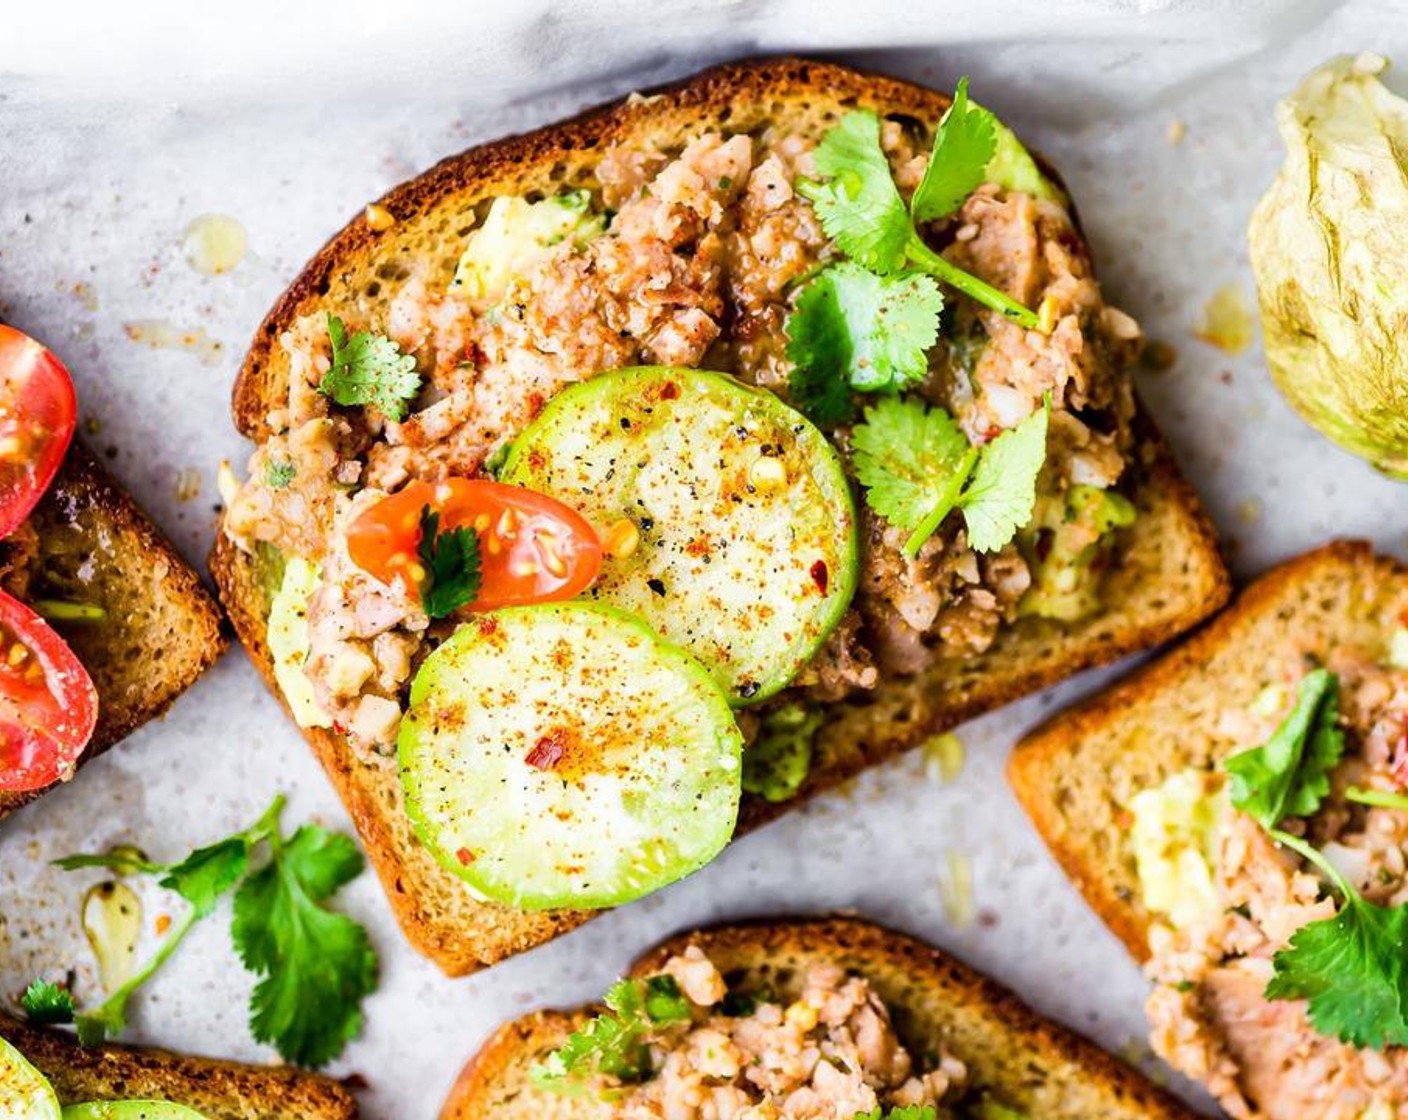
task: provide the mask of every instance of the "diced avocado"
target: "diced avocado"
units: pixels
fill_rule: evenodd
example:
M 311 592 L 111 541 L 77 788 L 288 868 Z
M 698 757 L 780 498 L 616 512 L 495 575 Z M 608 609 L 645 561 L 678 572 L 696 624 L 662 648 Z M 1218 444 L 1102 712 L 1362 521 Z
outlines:
M 1071 486 L 1063 495 L 1039 494 L 1033 518 L 1019 536 L 1032 570 L 1032 584 L 1020 603 L 1019 613 L 1070 622 L 1086 617 L 1100 607 L 1098 576 L 1095 560 L 1109 543 L 1114 530 L 1132 525 L 1138 515 L 1134 505 L 1117 492 L 1080 484 Z
M 758 737 L 744 750 L 743 790 L 772 802 L 782 802 L 796 795 L 809 773 L 816 734 L 825 720 L 821 713 L 800 702 L 788 702 L 764 715 Z
M 260 541 L 254 545 L 253 561 L 256 584 L 263 593 L 266 600 L 271 600 L 278 590 L 283 580 L 286 561 L 285 554 L 276 546 L 268 542 Z
M 10 1120 L 59 1120 L 61 1113 L 58 1099 L 48 1080 L 9 1042 L 0 1037 L 0 1116 Z
M 1217 777 L 1205 771 L 1190 769 L 1171 775 L 1162 785 L 1141 791 L 1129 800 L 1128 808 L 1133 817 L 1130 838 L 1145 905 L 1151 911 L 1165 915 L 1176 928 L 1185 925 L 1219 905 L 1215 877 L 1215 835 L 1225 800 L 1217 795 Z
M 852 599 L 857 576 L 857 527 L 851 491 L 836 450 L 815 426 L 772 394 L 725 375 L 684 369 L 645 366 L 601 374 L 560 392 L 517 439 L 500 475 L 501 481 L 551 495 L 576 509 L 606 535 L 617 525 L 631 530 L 632 547 L 607 556 L 589 596 L 635 614 L 700 659 L 738 707 L 758 703 L 784 688 L 832 632 Z
M 1019 192 L 1061 203 L 1066 203 L 1066 194 L 1042 173 L 1036 161 L 1010 128 L 994 117 L 996 149 L 985 170 L 985 181 L 993 183 L 1010 192 Z
M 330 727 L 332 721 L 315 697 L 313 687 L 304 670 L 310 646 L 307 616 L 309 602 L 318 584 L 321 569 L 301 557 L 290 557 L 285 564 L 281 581 L 273 597 L 267 624 L 267 641 L 274 665 L 274 673 L 294 718 L 300 727 Z
M 398 740 L 398 762 L 409 817 L 421 841 L 441 864 L 491 900 L 522 909 L 599 908 L 631 901 L 679 879 L 712 860 L 733 835 L 740 795 L 742 737 L 723 693 L 693 656 L 661 639 L 639 619 L 600 604 L 575 601 L 506 608 L 475 616 L 428 656 L 416 674 Z
M 1408 669 L 1408 627 L 1400 626 L 1393 631 L 1389 645 L 1388 663 L 1391 668 L 1402 669 Z
M 62 1111 L 62 1120 L 208 1120 L 203 1114 L 181 1104 L 159 1101 L 104 1101 L 65 1106 Z
M 593 212 L 590 192 L 577 189 L 531 203 L 519 197 L 496 197 L 482 225 L 472 233 L 458 264 L 451 288 L 475 300 L 493 303 L 505 294 L 512 279 L 533 263 L 548 256 L 557 245 L 570 238 L 576 245 L 584 244 L 605 230 L 604 216 Z

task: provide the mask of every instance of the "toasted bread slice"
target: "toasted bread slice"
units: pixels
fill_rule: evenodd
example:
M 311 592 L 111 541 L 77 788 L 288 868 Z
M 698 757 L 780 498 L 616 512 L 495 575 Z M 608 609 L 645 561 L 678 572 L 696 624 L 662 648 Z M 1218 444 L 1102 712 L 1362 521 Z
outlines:
M 158 1050 L 111 1045 L 83 1048 L 69 1033 L 37 1029 L 0 1013 L 0 1036 L 16 1047 L 51 1082 L 63 1106 L 93 1100 L 155 1100 L 186 1105 L 211 1120 L 351 1120 L 359 1114 L 356 1101 L 345 1087 L 329 1078 L 284 1067 L 260 1067 L 221 1060 L 193 1057 Z
M 378 233 L 360 215 L 333 238 L 310 263 L 260 327 L 233 392 L 233 411 L 239 430 L 256 441 L 268 437 L 267 413 L 287 396 L 289 365 L 277 339 L 297 318 L 321 309 L 361 321 L 385 321 L 391 295 L 382 277 L 402 274 L 410 260 L 430 261 L 448 284 L 468 229 L 492 197 L 597 185 L 593 172 L 598 150 L 615 142 L 672 149 L 709 128 L 748 133 L 773 126 L 818 136 L 851 106 L 935 122 L 949 104 L 946 97 L 916 85 L 811 61 L 779 59 L 718 67 L 677 86 L 600 109 L 571 121 L 470 150 L 395 189 L 379 202 L 396 224 Z M 1107 583 L 1110 608 L 1078 624 L 1063 625 L 1030 618 L 1006 630 L 983 656 L 942 661 L 920 676 L 887 681 L 872 696 L 836 706 L 821 736 L 814 768 L 800 796 L 782 805 L 745 798 L 740 827 L 746 830 L 945 728 L 1089 667 L 1162 641 L 1192 626 L 1224 603 L 1229 587 L 1211 527 L 1151 423 L 1140 418 L 1137 454 L 1131 466 L 1134 499 L 1141 512 L 1122 563 Z M 437 865 L 413 835 L 394 768 L 360 762 L 337 734 L 314 730 L 306 734 L 345 801 L 411 942 L 451 974 L 463 974 L 539 943 L 591 916 L 583 913 L 525 913 L 474 900 L 464 883 Z M 272 687 L 272 665 L 264 634 L 269 601 L 252 559 L 221 538 L 210 563 L 235 630 Z
M 972 1086 L 993 1092 L 1002 1103 L 1040 1120 L 1190 1120 L 1193 1114 L 1131 1069 L 1073 1032 L 1039 1017 L 1006 989 L 917 940 L 863 920 L 837 917 L 733 925 L 676 937 L 647 953 L 631 970 L 636 976 L 657 972 L 671 956 L 695 944 L 744 989 L 769 987 L 783 1003 L 797 996 L 809 966 L 832 963 L 865 978 L 892 1013 L 899 1037 L 912 1053 L 929 1053 L 941 1045 L 966 1065 Z M 566 1098 L 531 1087 L 527 1072 L 596 1009 L 531 1014 L 501 1027 L 463 1070 L 441 1114 L 441 1120 L 526 1120 L 540 1118 L 610 1116 L 609 1108 L 589 1098 Z
M 1007 771 L 1016 794 L 1060 864 L 1092 906 L 1140 961 L 1147 959 L 1150 916 L 1144 906 L 1128 832 L 1126 807 L 1133 795 L 1188 767 L 1205 768 L 1237 747 L 1218 736 L 1219 713 L 1247 707 L 1267 682 L 1263 675 L 1268 652 L 1289 647 L 1325 651 L 1339 645 L 1383 650 L 1392 627 L 1386 609 L 1408 595 L 1408 567 L 1375 554 L 1365 541 L 1336 541 L 1277 566 L 1241 592 L 1233 605 L 1185 644 L 1092 699 L 1060 714 L 1026 737 L 1012 754 Z
M 78 598 L 105 608 L 108 617 L 97 623 L 56 624 L 92 677 L 100 701 L 96 731 L 79 764 L 91 759 L 165 711 L 214 661 L 226 647 L 219 608 L 192 568 L 81 444 L 74 442 L 54 482 L 29 519 L 38 539 L 38 553 L 28 565 L 30 587 L 38 596 Z M 0 818 L 43 792 L 24 794 L 0 793 Z

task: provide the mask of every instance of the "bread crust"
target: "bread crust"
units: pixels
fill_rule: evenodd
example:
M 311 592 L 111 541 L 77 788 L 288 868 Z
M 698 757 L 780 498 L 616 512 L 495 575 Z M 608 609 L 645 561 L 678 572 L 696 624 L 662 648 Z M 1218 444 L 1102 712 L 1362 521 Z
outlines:
M 100 580 L 111 580 L 125 608 L 111 611 L 102 623 L 59 627 L 92 677 L 99 696 L 98 722 L 92 739 L 78 762 L 80 767 L 167 710 L 223 652 L 228 643 L 218 603 L 174 547 L 80 441 L 74 441 L 56 478 L 29 519 L 40 537 L 40 567 L 49 551 L 96 556 Z M 47 790 L 21 794 L 0 792 L 0 819 Z
M 1360 540 L 1335 540 L 1276 566 L 1240 592 L 1231 606 L 1175 649 L 1087 700 L 1050 718 L 1020 741 L 1008 760 L 1007 776 L 1015 794 L 1056 859 L 1082 895 L 1139 962 L 1147 961 L 1150 916 L 1142 904 L 1132 854 L 1119 829 L 1108 835 L 1091 800 L 1064 796 L 1075 784 L 1087 779 L 1113 807 L 1128 798 L 1124 785 L 1149 786 L 1186 767 L 1207 767 L 1216 760 L 1191 725 L 1185 735 L 1150 708 L 1176 689 L 1216 697 L 1229 686 L 1237 651 L 1270 635 L 1291 639 L 1305 614 L 1330 607 L 1330 624 L 1338 606 L 1353 608 L 1396 581 L 1408 580 L 1408 566 L 1375 554 L 1370 543 Z M 1169 750 L 1133 761 L 1120 745 L 1157 720 L 1163 728 Z M 1122 767 L 1139 767 L 1140 777 L 1126 781 Z M 1347 637 L 1353 625 L 1348 613 L 1343 621 Z M 1344 596 L 1342 603 L 1323 595 Z
M 0 1012 L 0 1036 L 12 1044 L 49 1079 L 64 1106 L 94 1100 L 152 1099 L 184 1104 L 212 1120 L 353 1120 L 358 1114 L 357 1102 L 346 1088 L 332 1079 L 286 1067 L 263 1067 L 172 1053 L 162 1050 L 111 1045 L 83 1048 L 69 1033 L 34 1028 Z
M 469 150 L 390 191 L 376 204 L 397 218 L 390 230 L 375 231 L 360 214 L 326 244 L 264 319 L 236 382 L 232 402 L 236 425 L 253 440 L 269 435 L 265 417 L 287 383 L 288 367 L 277 339 L 295 320 L 321 306 L 364 314 L 379 266 L 395 268 L 398 254 L 410 251 L 416 228 L 436 226 L 494 195 L 589 184 L 598 149 L 610 143 L 670 138 L 712 127 L 748 128 L 774 116 L 830 121 L 853 104 L 923 119 L 937 120 L 949 102 L 943 95 L 906 82 L 818 62 L 782 57 L 716 67 L 675 86 L 589 111 L 573 120 Z M 1007 629 L 981 657 L 943 661 L 917 677 L 887 682 L 872 696 L 836 705 L 818 746 L 817 763 L 799 796 L 781 805 L 748 796 L 741 810 L 739 829 L 745 832 L 942 730 L 1078 672 L 1173 637 L 1220 607 L 1231 590 L 1210 523 L 1151 421 L 1142 414 L 1136 419 L 1135 499 L 1143 514 L 1123 572 L 1111 581 L 1110 599 L 1119 606 L 1071 628 L 1032 619 Z M 456 877 L 435 865 L 397 814 L 400 795 L 393 769 L 360 764 L 343 738 L 323 729 L 304 732 L 348 807 L 410 942 L 452 975 L 464 974 L 545 941 L 591 917 L 581 912 L 526 913 L 472 900 Z M 221 537 L 211 557 L 211 569 L 236 632 L 277 696 L 264 630 L 267 597 L 257 585 L 252 560 Z
M 891 1010 L 902 1040 L 912 1052 L 925 1053 L 941 1042 L 968 1066 L 974 1085 L 999 1092 L 1005 1102 L 1043 1120 L 1190 1120 L 1194 1114 L 1132 1069 L 1077 1034 L 1036 1014 L 1009 990 L 919 940 L 856 917 L 830 916 L 733 923 L 673 937 L 639 957 L 631 969 L 632 976 L 657 973 L 670 957 L 695 944 L 726 974 L 740 973 L 755 981 L 762 975 L 783 995 L 810 963 L 834 963 L 863 975 Z M 463 1070 L 440 1115 L 440 1120 L 509 1120 L 543 1115 L 557 1097 L 535 1092 L 525 1083 L 526 1071 L 597 1007 L 563 1012 L 536 1012 L 501 1027 Z

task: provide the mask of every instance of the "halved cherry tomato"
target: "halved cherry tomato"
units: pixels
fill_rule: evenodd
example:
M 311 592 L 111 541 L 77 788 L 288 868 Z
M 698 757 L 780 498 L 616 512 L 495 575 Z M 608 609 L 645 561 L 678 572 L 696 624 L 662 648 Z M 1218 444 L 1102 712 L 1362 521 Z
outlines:
M 573 598 L 587 588 L 598 574 L 602 560 L 602 546 L 593 528 L 576 512 L 545 494 L 487 480 L 450 478 L 438 483 L 414 482 L 362 512 L 348 528 L 348 554 L 359 567 L 388 585 L 399 577 L 410 587 L 420 587 L 427 574 L 419 553 L 422 511 L 427 508 L 440 515 L 439 531 L 470 526 L 478 533 L 482 583 L 471 610 Z
M 95 688 L 86 671 L 64 640 L 38 615 L 10 595 L 0 592 L 0 791 L 31 791 L 70 777 L 95 728 L 98 703 Z
M 69 372 L 47 348 L 18 331 L 0 323 L 0 539 L 8 535 L 29 515 L 59 468 L 74 433 L 76 418 L 76 398 Z

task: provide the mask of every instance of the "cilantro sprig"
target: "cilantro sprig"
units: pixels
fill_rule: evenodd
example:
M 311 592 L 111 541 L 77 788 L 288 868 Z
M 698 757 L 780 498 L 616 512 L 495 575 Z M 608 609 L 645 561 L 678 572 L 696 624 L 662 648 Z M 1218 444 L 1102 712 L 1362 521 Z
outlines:
M 1284 817 L 1307 817 L 1316 812 L 1330 788 L 1330 774 L 1344 752 L 1344 734 L 1339 727 L 1338 678 L 1323 667 L 1304 674 L 1297 687 L 1297 699 L 1293 709 L 1263 745 L 1231 756 L 1223 764 L 1231 779 L 1230 790 L 1234 805 L 1254 818 L 1265 829 L 1274 829 Z
M 1345 739 L 1338 725 L 1338 677 L 1324 669 L 1312 670 L 1300 680 L 1294 707 L 1263 745 L 1230 757 L 1223 765 L 1231 777 L 1229 792 L 1233 806 L 1255 819 L 1276 843 L 1294 852 L 1319 871 L 1343 901 L 1334 917 L 1306 923 L 1273 958 L 1273 974 L 1263 993 L 1270 1000 L 1305 1000 L 1310 1021 L 1318 1032 L 1361 1048 L 1408 1044 L 1408 905 L 1384 906 L 1367 901 L 1333 863 L 1304 839 L 1280 827 L 1284 819 L 1309 817 L 1319 810 L 1330 789 L 1330 773 L 1342 757 Z M 1350 790 L 1348 799 L 1398 809 L 1408 808 L 1408 800 L 1377 791 Z
M 331 364 L 318 385 L 318 390 L 342 406 L 372 406 L 392 420 L 402 420 L 409 401 L 417 395 L 421 386 L 414 356 L 403 353 L 397 343 L 383 335 L 367 331 L 358 331 L 349 337 L 343 319 L 329 313 L 327 317 L 327 328 L 331 349 Z
M 71 1022 L 77 1009 L 68 989 L 57 984 L 41 979 L 36 979 L 27 988 L 22 998 L 21 1003 L 28 1019 L 37 1025 L 46 1025 Z
M 691 1005 L 671 976 L 660 974 L 644 979 L 623 979 L 611 987 L 603 1000 L 609 1011 L 590 1018 L 582 1027 L 570 1034 L 566 1041 L 529 1072 L 534 1087 L 564 1095 L 579 1095 L 589 1089 L 591 1077 L 606 1076 L 626 1082 L 642 1080 L 650 1074 L 650 1055 L 645 1039 L 654 1027 L 691 1020 Z
M 285 837 L 279 822 L 284 800 L 280 795 L 255 824 L 171 864 L 153 863 L 128 848 L 97 855 L 74 855 L 55 862 L 65 870 L 102 867 L 122 875 L 143 874 L 158 876 L 158 885 L 181 896 L 189 905 L 148 962 L 97 1007 L 80 1013 L 62 990 L 38 980 L 26 994 L 25 1007 L 31 1018 L 46 1022 L 73 1021 L 83 1045 L 95 1045 L 125 1030 L 129 999 L 160 969 L 199 922 L 213 913 L 222 898 L 234 891 L 233 942 L 242 962 L 260 978 L 251 999 L 251 1032 L 258 1041 L 271 1043 L 288 1062 L 311 1067 L 321 1066 L 337 1056 L 362 1025 L 361 1000 L 377 986 L 377 958 L 363 926 L 322 906 L 336 891 L 363 870 L 363 858 L 350 837 L 307 824 Z M 267 848 L 268 859 L 257 869 L 252 863 L 260 848 Z
M 903 550 L 913 557 L 953 509 L 961 509 L 967 528 L 969 546 L 981 552 L 999 551 L 1032 516 L 1037 478 L 1044 460 L 1050 402 L 982 448 L 972 446 L 952 416 L 937 406 L 931 408 L 914 399 L 882 398 L 865 411 L 865 420 L 851 432 L 856 475 L 866 490 L 867 504 L 890 523 L 910 533 Z
M 440 531 L 440 515 L 427 506 L 422 509 L 418 553 L 425 567 L 427 575 L 421 591 L 423 607 L 430 618 L 444 617 L 473 602 L 481 587 L 482 575 L 478 535 L 472 527 L 466 526 Z
M 880 118 L 866 110 L 850 111 L 821 141 L 814 156 L 821 181 L 800 180 L 796 189 L 812 203 L 826 233 L 849 260 L 823 268 L 802 291 L 787 324 L 788 355 L 795 368 L 790 387 L 793 402 L 817 423 L 832 426 L 850 420 L 850 391 L 893 391 L 917 384 L 927 373 L 927 352 L 936 341 L 943 298 L 939 281 L 998 311 L 1025 328 L 1037 328 L 1038 316 L 998 289 L 954 265 L 928 247 L 917 226 L 952 214 L 986 178 L 1007 132 L 988 110 L 969 103 L 965 78 L 958 85 L 951 108 L 940 123 L 925 174 L 906 207 L 880 142 Z

